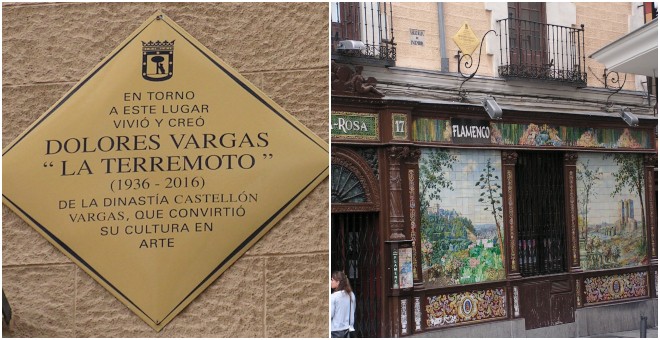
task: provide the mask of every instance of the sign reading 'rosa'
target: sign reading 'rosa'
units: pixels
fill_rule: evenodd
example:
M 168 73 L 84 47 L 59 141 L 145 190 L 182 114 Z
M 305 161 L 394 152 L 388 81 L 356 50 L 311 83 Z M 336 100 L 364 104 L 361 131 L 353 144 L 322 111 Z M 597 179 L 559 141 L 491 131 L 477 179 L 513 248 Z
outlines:
M 325 143 L 161 12 L 151 17 L 62 98 L 3 151 L 3 202 L 156 330 L 161 329 L 230 266 L 328 175 L 328 147 Z

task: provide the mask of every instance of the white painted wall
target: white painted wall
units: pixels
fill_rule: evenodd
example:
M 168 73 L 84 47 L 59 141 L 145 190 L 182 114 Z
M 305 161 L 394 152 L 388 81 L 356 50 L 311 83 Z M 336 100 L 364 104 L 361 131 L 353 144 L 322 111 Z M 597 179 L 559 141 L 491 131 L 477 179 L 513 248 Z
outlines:
M 643 2 L 631 2 L 631 13 L 628 19 L 628 32 L 631 32 L 635 30 L 644 25 L 644 13 Z M 635 89 L 638 91 L 642 91 L 647 92 L 645 83 L 647 80 L 646 76 L 635 75 Z
M 576 7 L 575 3 L 571 2 L 547 2 L 546 5 L 546 15 L 547 23 L 555 25 L 578 28 L 576 20 Z
M 485 2 L 485 10 L 490 12 L 491 29 L 496 30 L 497 36 L 491 33 L 486 37 L 486 52 L 488 55 L 493 57 L 492 70 L 492 75 L 498 75 L 498 67 L 501 63 L 500 56 L 500 29 L 497 20 L 506 19 L 508 16 L 508 8 L 506 2 Z

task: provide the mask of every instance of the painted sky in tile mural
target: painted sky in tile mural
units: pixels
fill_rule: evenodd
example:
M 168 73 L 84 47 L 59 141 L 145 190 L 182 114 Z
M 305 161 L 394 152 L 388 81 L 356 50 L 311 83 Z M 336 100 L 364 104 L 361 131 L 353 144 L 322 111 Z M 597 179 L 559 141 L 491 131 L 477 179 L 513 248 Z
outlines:
M 421 228 L 423 277 L 427 288 L 497 280 L 505 277 L 500 242 L 502 235 L 501 160 L 500 151 L 478 150 L 447 150 L 424 148 L 420 159 L 420 193 L 422 224 Z
M 639 195 L 643 196 L 643 184 L 639 193 L 634 185 L 621 185 L 623 180 L 635 180 L 640 175 L 643 183 L 643 170 L 641 156 L 632 154 L 611 154 L 579 153 L 577 164 L 578 215 L 580 252 L 580 263 L 583 269 L 598 269 L 615 268 L 638 265 L 647 263 L 644 219 L 642 206 L 647 202 L 641 202 Z M 617 193 L 617 183 L 620 189 Z

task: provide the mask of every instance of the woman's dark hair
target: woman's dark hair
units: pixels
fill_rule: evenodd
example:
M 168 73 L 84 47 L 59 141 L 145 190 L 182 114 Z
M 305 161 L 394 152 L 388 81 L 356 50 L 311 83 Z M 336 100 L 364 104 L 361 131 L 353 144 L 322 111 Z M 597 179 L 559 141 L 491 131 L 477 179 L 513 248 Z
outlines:
M 349 296 L 352 291 L 348 277 L 341 271 L 336 271 L 332 273 L 332 279 L 339 282 L 338 286 L 335 291 L 339 291 L 344 290 Z

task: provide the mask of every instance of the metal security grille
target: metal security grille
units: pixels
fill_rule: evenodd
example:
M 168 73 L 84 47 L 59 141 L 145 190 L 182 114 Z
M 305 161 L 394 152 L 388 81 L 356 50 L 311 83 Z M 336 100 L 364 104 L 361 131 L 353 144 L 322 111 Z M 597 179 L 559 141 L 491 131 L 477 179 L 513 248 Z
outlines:
M 519 264 L 521 276 L 532 276 L 563 272 L 566 271 L 565 260 L 565 236 L 563 158 L 562 153 L 555 153 L 519 152 L 516 168 L 516 183 L 518 231 Z
M 381 280 L 379 270 L 380 263 L 379 250 L 378 213 L 346 213 L 344 214 L 332 214 L 331 221 L 331 265 L 332 271 L 341 270 L 347 275 L 356 296 L 355 329 L 358 337 L 379 337 L 378 331 L 380 322 L 379 315 L 381 308 L 381 302 L 379 298 L 379 293 L 381 289 Z

